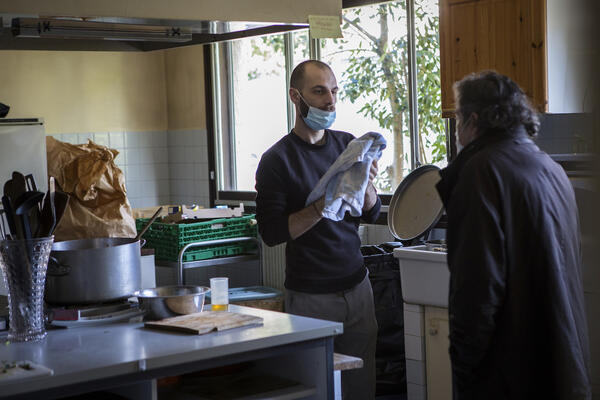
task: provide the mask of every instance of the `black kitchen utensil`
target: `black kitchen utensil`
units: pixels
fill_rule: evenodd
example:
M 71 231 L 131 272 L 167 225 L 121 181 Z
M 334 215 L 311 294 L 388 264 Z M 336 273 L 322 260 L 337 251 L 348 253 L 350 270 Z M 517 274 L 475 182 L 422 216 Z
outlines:
M 30 191 L 37 191 L 37 186 L 35 182 L 35 180 L 32 174 L 30 174 L 25 176 L 25 180 L 27 185 L 27 189 Z
M 7 104 L 0 103 L 0 118 L 2 118 L 6 117 L 10 109 L 10 106 L 6 105 Z
M 15 210 L 15 215 L 20 216 L 22 220 L 24 239 L 32 239 L 32 232 L 36 232 L 39 219 L 39 204 L 42 200 L 44 196 L 43 192 L 34 191 L 36 192 L 25 192 L 18 201 L 18 205 Z
M 49 189 L 44 199 L 41 213 L 40 218 L 40 223 L 38 228 L 35 234 L 35 237 L 47 237 L 51 235 L 56 225 L 55 195 L 55 181 L 54 177 L 50 177 L 49 184 Z
M 20 196 L 27 191 L 27 183 L 24 175 L 20 172 L 14 171 L 12 174 L 12 186 L 14 198 L 11 198 L 14 204 Z
M 68 205 L 69 199 L 69 195 L 66 193 L 56 189 L 54 201 L 55 203 L 55 225 L 51 232 L 47 236 L 52 235 L 54 231 L 58 226 L 61 219 L 65 212 Z
M 16 224 L 14 211 L 9 197 L 5 195 L 2 198 L 2 202 L 9 230 L 12 238 L 17 239 L 17 230 L 15 224 Z
M 10 238 L 10 233 L 8 229 L 7 224 L 5 224 L 5 219 L 4 214 L 5 216 L 5 211 L 2 209 L 0 209 L 0 234 L 2 239 L 5 240 Z

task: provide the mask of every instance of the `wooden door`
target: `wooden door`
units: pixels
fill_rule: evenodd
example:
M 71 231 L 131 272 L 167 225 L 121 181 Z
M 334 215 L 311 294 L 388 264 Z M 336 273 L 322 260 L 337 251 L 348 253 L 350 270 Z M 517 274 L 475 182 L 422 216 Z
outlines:
M 547 111 L 546 32 L 546 11 L 545 0 L 440 0 L 440 45 L 441 65 L 442 109 L 444 117 L 451 117 L 455 109 L 453 87 L 454 83 L 470 73 L 488 69 L 492 69 L 510 77 L 518 83 L 527 94 L 538 111 Z

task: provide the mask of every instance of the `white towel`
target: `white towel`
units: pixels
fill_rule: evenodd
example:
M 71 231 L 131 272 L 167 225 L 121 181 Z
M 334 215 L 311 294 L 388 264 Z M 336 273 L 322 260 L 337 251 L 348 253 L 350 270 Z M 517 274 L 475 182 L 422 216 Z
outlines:
M 386 146 L 386 140 L 381 134 L 374 132 L 368 132 L 359 138 L 352 140 L 328 170 L 322 177 L 307 198 L 306 206 L 325 195 L 325 206 L 323 212 L 323 217 L 336 221 L 341 221 L 348 210 L 351 215 L 356 217 L 361 216 L 365 193 L 368 185 L 370 167 L 374 159 L 379 160 L 383 150 Z

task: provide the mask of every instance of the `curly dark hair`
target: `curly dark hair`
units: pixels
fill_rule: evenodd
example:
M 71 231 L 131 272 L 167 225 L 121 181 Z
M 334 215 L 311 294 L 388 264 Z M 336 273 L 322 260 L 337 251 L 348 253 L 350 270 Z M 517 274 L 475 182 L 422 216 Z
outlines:
M 457 108 L 457 118 L 464 122 L 473 113 L 478 114 L 477 125 L 479 132 L 496 131 L 494 132 L 509 132 L 522 125 L 530 136 L 536 136 L 539 130 L 540 123 L 537 113 L 533 108 L 524 92 L 515 82 L 508 77 L 493 71 L 482 71 L 482 72 L 470 74 L 454 84 L 454 90 Z

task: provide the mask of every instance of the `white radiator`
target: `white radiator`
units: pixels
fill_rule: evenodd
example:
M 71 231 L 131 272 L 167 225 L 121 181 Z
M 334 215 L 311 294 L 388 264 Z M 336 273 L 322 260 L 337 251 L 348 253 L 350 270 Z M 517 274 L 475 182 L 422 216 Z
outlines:
M 267 246 L 263 243 L 261 243 L 263 278 L 263 285 L 269 287 L 275 288 L 284 291 L 285 271 L 285 253 L 286 243 L 272 247 Z

